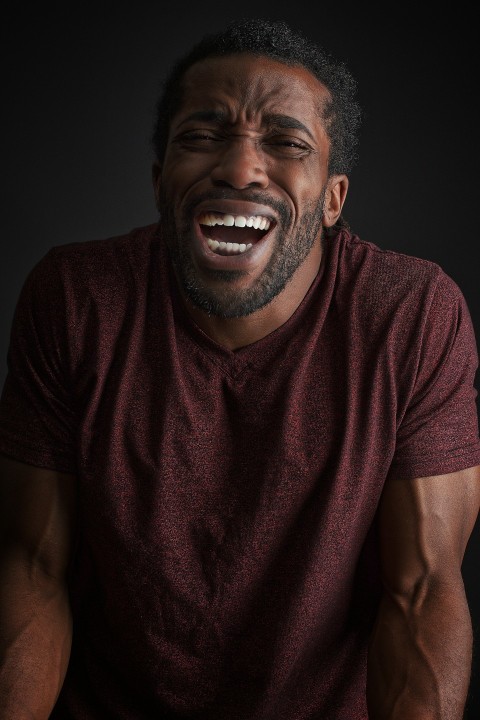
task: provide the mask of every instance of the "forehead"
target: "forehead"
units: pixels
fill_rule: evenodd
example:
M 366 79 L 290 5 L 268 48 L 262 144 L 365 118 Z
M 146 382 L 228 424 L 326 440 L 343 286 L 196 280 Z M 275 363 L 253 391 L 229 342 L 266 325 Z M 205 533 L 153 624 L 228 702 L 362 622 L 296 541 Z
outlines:
M 179 113 L 187 112 L 193 109 L 216 107 L 237 114 L 240 107 L 247 116 L 253 117 L 263 112 L 278 113 L 287 112 L 294 116 L 302 116 L 308 119 L 320 118 L 325 103 L 330 97 L 327 89 L 312 73 L 300 66 L 290 66 L 267 57 L 257 57 L 246 53 L 218 58 L 209 58 L 199 62 L 190 67 L 183 78 L 182 98 Z

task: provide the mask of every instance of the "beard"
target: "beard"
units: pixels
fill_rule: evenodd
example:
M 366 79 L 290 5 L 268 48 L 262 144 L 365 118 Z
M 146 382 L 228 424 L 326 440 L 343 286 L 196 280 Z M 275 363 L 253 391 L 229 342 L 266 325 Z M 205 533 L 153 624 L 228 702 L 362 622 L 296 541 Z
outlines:
M 168 249 L 178 282 L 185 295 L 193 305 L 210 315 L 222 318 L 231 318 L 248 316 L 266 306 L 282 292 L 298 268 L 307 257 L 319 235 L 321 241 L 323 236 L 322 222 L 324 210 L 325 188 L 323 188 L 320 197 L 305 210 L 294 233 L 289 236 L 287 229 L 291 220 L 291 213 L 288 205 L 259 192 L 252 192 L 241 196 L 243 200 L 268 205 L 276 211 L 279 221 L 269 262 L 260 276 L 251 287 L 241 290 L 235 287 L 235 280 L 248 274 L 243 271 L 208 270 L 213 281 L 222 281 L 222 289 L 211 286 L 200 277 L 193 261 L 190 249 L 192 243 L 191 234 L 195 206 L 204 200 L 227 199 L 238 199 L 238 194 L 226 189 L 213 191 L 192 199 L 184 211 L 178 226 L 172 206 L 162 193 L 159 199 L 161 231 Z

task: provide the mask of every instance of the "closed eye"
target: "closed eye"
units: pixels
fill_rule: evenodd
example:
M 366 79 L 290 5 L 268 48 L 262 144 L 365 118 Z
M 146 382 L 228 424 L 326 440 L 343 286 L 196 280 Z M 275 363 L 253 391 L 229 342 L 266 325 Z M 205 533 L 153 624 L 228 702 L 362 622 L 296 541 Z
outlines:
M 266 153 L 295 157 L 300 157 L 312 152 L 312 148 L 307 144 L 295 138 L 278 136 L 273 136 L 262 139 L 261 143 Z M 228 141 L 228 136 L 209 130 L 192 130 L 183 133 L 175 138 L 174 142 L 192 149 L 206 150 L 216 144 L 222 142 Z
M 185 142 L 202 142 L 219 141 L 224 138 L 222 138 L 210 132 L 206 131 L 192 131 L 183 134 L 175 139 L 176 141 Z
M 273 141 L 266 144 L 272 145 L 274 145 L 304 149 L 308 149 L 308 146 L 302 144 L 298 142 L 292 141 Z
M 266 151 L 284 155 L 297 156 L 305 155 L 313 151 L 311 147 L 305 143 L 293 138 L 279 137 L 275 137 L 264 140 L 264 145 L 267 146 Z

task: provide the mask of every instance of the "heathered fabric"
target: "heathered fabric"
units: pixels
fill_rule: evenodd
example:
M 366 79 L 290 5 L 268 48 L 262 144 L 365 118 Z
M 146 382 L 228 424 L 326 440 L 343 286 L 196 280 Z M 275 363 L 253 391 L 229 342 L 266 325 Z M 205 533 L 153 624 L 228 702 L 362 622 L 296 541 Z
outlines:
M 321 270 L 299 308 L 282 327 L 256 343 L 232 353 L 210 339 L 191 321 L 178 296 L 167 253 L 155 225 L 118 238 L 59 246 L 49 251 L 28 276 L 16 310 L 9 353 L 9 372 L 0 405 L 0 451 L 27 463 L 77 474 L 79 482 L 79 532 L 71 581 L 75 636 L 68 674 L 52 718 L 58 720 L 366 720 L 365 684 L 367 642 L 380 592 L 374 513 L 385 481 L 448 473 L 480 463 L 474 380 L 477 356 L 469 313 L 458 287 L 436 264 L 381 249 L 344 232 L 326 242 Z

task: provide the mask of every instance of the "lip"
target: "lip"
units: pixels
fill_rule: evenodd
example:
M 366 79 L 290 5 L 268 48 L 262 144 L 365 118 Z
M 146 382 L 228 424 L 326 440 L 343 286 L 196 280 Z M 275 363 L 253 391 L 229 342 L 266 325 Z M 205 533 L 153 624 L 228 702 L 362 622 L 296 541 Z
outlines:
M 212 270 L 238 270 L 247 273 L 252 271 L 260 264 L 269 251 L 272 236 L 278 225 L 278 220 L 270 207 L 263 205 L 244 201 L 224 200 L 203 201 L 195 208 L 194 225 L 194 236 L 195 240 L 193 246 L 194 254 L 199 265 Z M 241 215 L 247 217 L 260 215 L 268 218 L 271 222 L 271 226 L 264 236 L 249 250 L 241 254 L 235 255 L 219 255 L 210 249 L 200 227 L 198 219 L 201 215 L 209 212 L 215 212 L 224 214 Z

